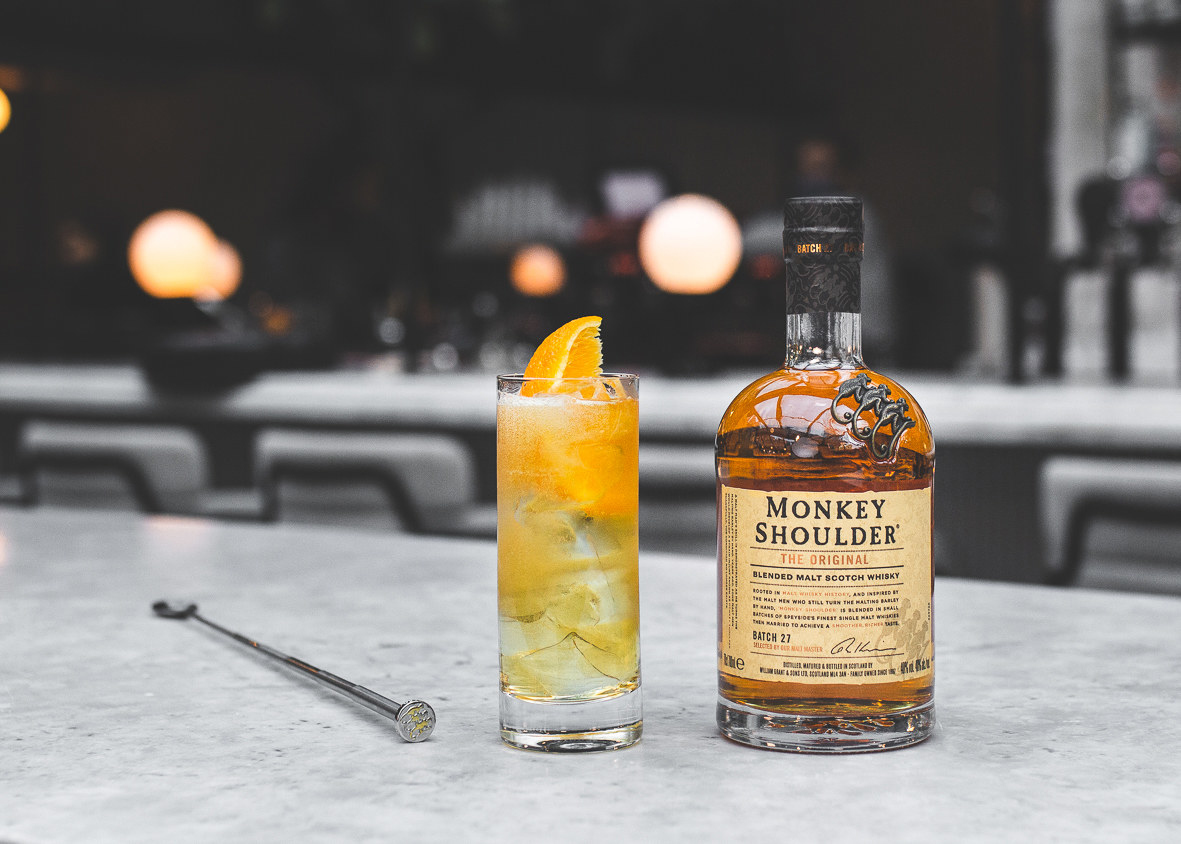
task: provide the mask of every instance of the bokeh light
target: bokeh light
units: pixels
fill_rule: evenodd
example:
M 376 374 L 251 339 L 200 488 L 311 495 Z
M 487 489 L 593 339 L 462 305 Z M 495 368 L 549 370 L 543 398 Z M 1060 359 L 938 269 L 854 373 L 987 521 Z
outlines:
M 131 270 L 138 284 L 150 295 L 157 298 L 172 298 L 193 297 L 210 286 L 217 258 L 219 242 L 211 228 L 197 216 L 181 210 L 165 210 L 152 215 L 137 227 L 129 243 L 128 257 Z
M 523 295 L 534 297 L 545 297 L 554 295 L 563 288 L 566 278 L 566 269 L 564 261 L 557 251 L 546 245 L 530 245 L 522 248 L 515 254 L 510 267 L 510 278 L 514 288 Z
M 233 245 L 224 240 L 219 240 L 211 262 L 210 271 L 206 284 L 193 295 L 195 299 L 205 302 L 223 301 L 234 293 L 239 287 L 242 276 L 242 262 L 239 254 Z
M 656 285 L 667 292 L 683 294 L 706 294 L 718 290 L 730 280 L 738 266 L 742 253 L 741 230 L 733 215 L 719 202 L 701 195 L 685 194 L 665 201 L 656 207 L 644 222 L 639 237 L 639 256 L 645 271 Z
M 4 91 L 0 88 L 0 133 L 6 128 L 9 122 L 11 114 L 11 105 L 9 100 Z

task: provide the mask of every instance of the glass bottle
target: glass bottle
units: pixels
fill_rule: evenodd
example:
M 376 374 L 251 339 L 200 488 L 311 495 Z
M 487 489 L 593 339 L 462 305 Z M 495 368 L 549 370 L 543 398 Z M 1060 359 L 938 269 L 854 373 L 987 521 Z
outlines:
M 787 354 L 783 368 L 754 381 L 733 400 L 720 422 L 716 440 L 719 545 L 718 612 L 718 725 L 725 737 L 758 747 L 809 752 L 852 752 L 905 746 L 927 738 L 933 728 L 932 507 L 934 444 L 929 424 L 914 398 L 891 379 L 865 368 L 860 349 L 860 261 L 863 249 L 862 201 L 851 197 L 803 197 L 786 203 L 784 240 L 788 281 Z

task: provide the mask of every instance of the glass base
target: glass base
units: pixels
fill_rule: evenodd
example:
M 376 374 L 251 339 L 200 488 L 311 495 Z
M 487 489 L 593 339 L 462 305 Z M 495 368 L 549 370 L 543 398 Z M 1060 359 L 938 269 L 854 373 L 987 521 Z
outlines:
M 590 701 L 567 701 L 543 702 L 524 700 L 502 692 L 500 700 L 501 738 L 507 745 L 523 749 L 550 752 L 588 752 L 619 749 L 631 746 L 640 740 L 642 733 L 642 708 L 641 693 L 638 688 L 615 697 Z
M 792 715 L 756 709 L 719 698 L 717 708 L 717 722 L 722 735 L 736 742 L 765 749 L 807 753 L 853 753 L 886 750 L 908 746 L 928 738 L 934 730 L 934 702 L 900 712 L 869 716 L 824 716 Z

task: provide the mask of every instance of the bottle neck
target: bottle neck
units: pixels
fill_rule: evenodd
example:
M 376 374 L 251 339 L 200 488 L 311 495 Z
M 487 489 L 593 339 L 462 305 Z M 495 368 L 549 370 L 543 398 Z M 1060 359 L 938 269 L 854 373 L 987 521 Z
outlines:
M 784 248 L 787 288 L 787 349 L 785 368 L 801 370 L 863 369 L 861 357 L 861 281 L 860 265 L 864 249 L 861 201 L 848 198 L 830 197 L 826 198 L 800 198 L 789 200 L 785 209 Z
M 861 313 L 840 311 L 836 312 L 789 313 L 787 317 L 787 351 L 785 363 L 785 369 L 827 370 L 863 368 L 861 345 Z

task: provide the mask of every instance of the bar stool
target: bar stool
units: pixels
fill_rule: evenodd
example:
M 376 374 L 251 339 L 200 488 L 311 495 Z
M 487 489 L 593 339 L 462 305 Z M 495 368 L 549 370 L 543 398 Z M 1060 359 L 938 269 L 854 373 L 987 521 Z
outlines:
M 419 533 L 495 535 L 494 513 L 475 505 L 476 488 L 474 462 L 465 445 L 450 437 L 430 434 L 322 431 L 271 428 L 260 431 L 255 441 L 255 475 L 263 496 L 265 517 L 274 520 L 398 530 Z
M 198 513 L 202 494 L 207 485 L 208 467 L 204 446 L 193 432 L 178 426 L 112 424 L 32 420 L 23 426 L 17 442 L 17 469 L 25 502 L 33 504 L 101 509 L 127 509 L 150 513 Z
M 1104 585 L 1143 590 L 1181 592 L 1181 550 L 1174 543 L 1168 557 L 1155 564 L 1137 559 L 1137 545 L 1146 546 L 1150 531 L 1181 530 L 1181 463 L 1149 460 L 1070 457 L 1052 457 L 1043 464 L 1038 482 L 1047 582 L 1060 585 Z M 1089 536 L 1099 521 L 1114 522 L 1137 530 L 1141 541 L 1121 547 L 1119 563 L 1084 563 Z

